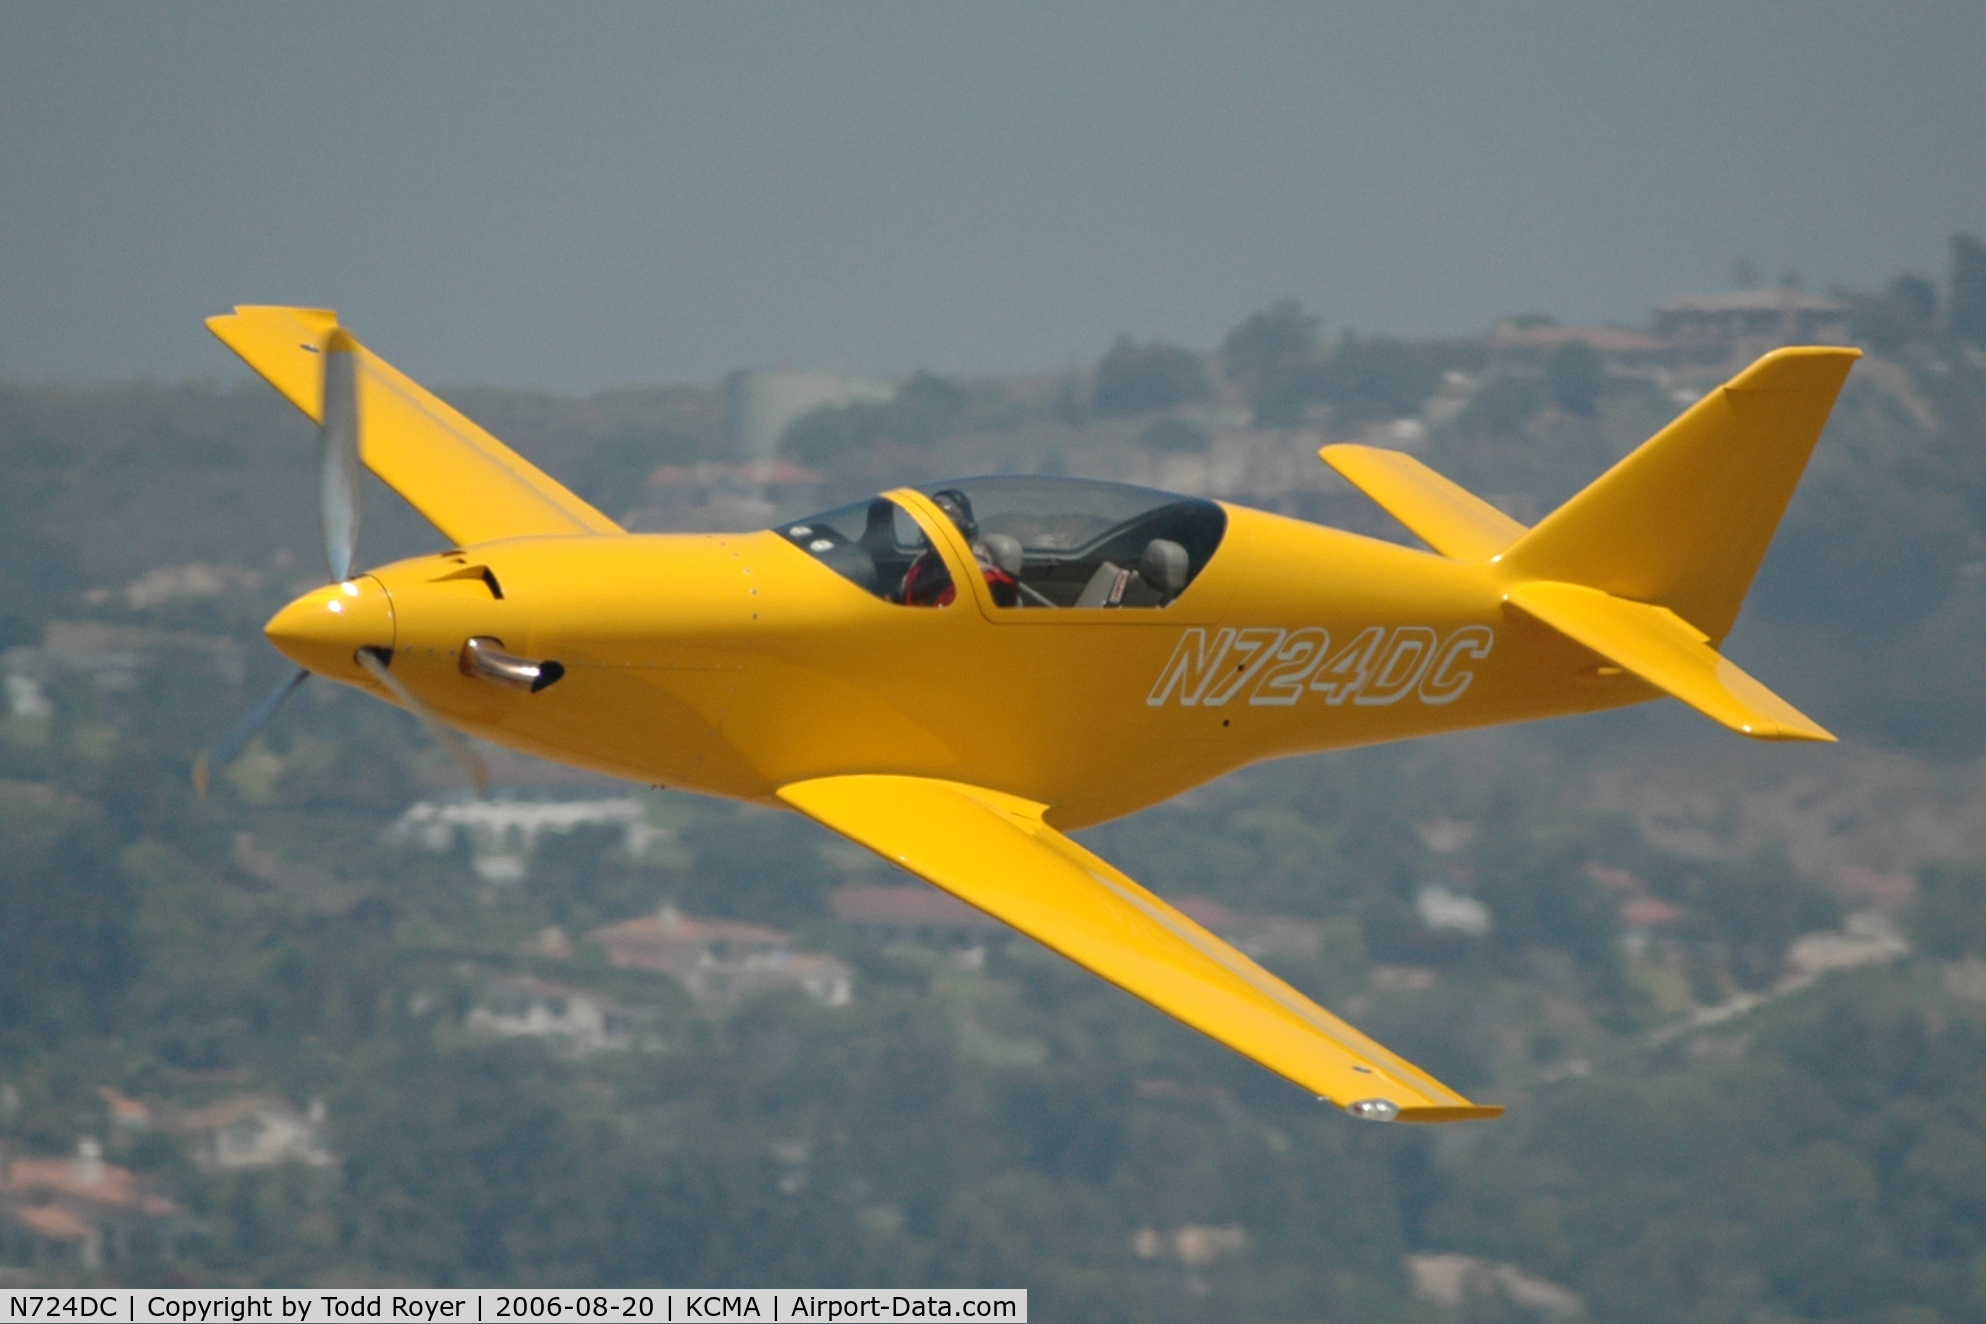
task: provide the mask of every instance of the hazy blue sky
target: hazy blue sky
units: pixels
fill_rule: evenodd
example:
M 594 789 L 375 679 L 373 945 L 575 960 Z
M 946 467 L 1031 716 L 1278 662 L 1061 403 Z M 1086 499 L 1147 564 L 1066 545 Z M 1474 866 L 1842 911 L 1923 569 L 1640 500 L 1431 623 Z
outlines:
M 1293 294 L 1336 326 L 1407 333 L 1469 332 L 1515 310 L 1636 323 L 1661 296 L 1725 287 L 1736 258 L 1819 285 L 1873 286 L 1904 267 L 1942 276 L 1944 239 L 1955 230 L 1986 231 L 1986 5 L 1885 3 L 1218 5 L 45 5 L 0 1 L 0 375 L 83 379 L 221 371 L 231 361 L 198 320 L 237 301 L 335 304 L 359 335 L 422 380 L 583 387 L 691 378 L 787 359 L 876 371 L 1024 371 L 1096 356 L 1118 332 L 1208 347 L 1253 307 Z

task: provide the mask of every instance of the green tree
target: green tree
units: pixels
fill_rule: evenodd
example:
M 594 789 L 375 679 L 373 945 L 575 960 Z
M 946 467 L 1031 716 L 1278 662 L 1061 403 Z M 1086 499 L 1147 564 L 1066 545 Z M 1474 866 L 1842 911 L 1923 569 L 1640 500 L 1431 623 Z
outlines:
M 1296 300 L 1285 300 L 1254 313 L 1225 336 L 1220 350 L 1227 376 L 1242 388 L 1259 419 L 1266 422 L 1290 422 L 1300 415 L 1303 404 L 1315 397 L 1317 386 L 1317 333 L 1322 319 L 1305 312 Z
M 694 857 L 694 864 L 678 887 L 676 900 L 691 912 L 724 915 L 777 924 L 797 923 L 824 910 L 822 898 L 836 880 L 818 856 L 823 830 L 798 816 L 789 814 L 757 814 L 742 822 L 727 816 L 697 821 L 684 831 L 681 841 Z
M 1986 345 L 1986 244 L 1971 234 L 1959 233 L 1950 240 L 1950 326 L 1953 333 Z
M 1859 296 L 1850 301 L 1850 334 L 1855 341 L 1883 353 L 1893 354 L 1912 341 L 1930 333 L 1936 325 L 1936 289 L 1929 280 L 1908 273 L 1897 276 L 1881 294 Z
M 1209 438 L 1205 430 L 1177 418 L 1162 417 L 1152 422 L 1139 435 L 1138 444 L 1148 450 L 1163 453 L 1197 453 L 1205 451 Z
M 828 465 L 844 455 L 883 441 L 920 448 L 964 432 L 1011 429 L 1032 416 L 1029 409 L 1010 400 L 994 389 L 974 386 L 921 369 L 910 377 L 890 401 L 863 402 L 845 406 L 821 406 L 795 419 L 782 436 L 780 449 L 809 464 Z
M 1925 952 L 1939 957 L 1954 958 L 1968 954 L 1986 953 L 1986 869 L 1975 865 L 1930 865 L 1919 871 L 1919 898 L 1912 919 L 1913 938 Z
M 1487 436 L 1503 436 L 1517 433 L 1542 405 L 1545 394 L 1536 378 L 1497 376 L 1483 383 L 1471 398 L 1457 422 L 1464 431 Z
M 1431 354 L 1424 347 L 1384 337 L 1363 338 L 1347 334 L 1323 366 L 1317 395 L 1332 405 L 1339 421 L 1349 422 L 1404 417 L 1418 413 L 1423 401 L 1437 388 L 1441 376 Z
M 1606 384 L 1605 366 L 1600 354 L 1584 341 L 1570 340 L 1549 355 L 1546 371 L 1547 386 L 1554 403 L 1567 412 L 1580 417 L 1591 418 L 1596 414 L 1598 399 Z
M 1213 389 L 1200 357 L 1187 350 L 1155 340 L 1141 346 L 1122 335 L 1097 367 L 1094 401 L 1099 414 L 1123 415 L 1153 412 L 1209 397 Z
M 1975 532 L 1961 497 L 1950 491 L 1859 466 L 1824 472 L 1809 478 L 1762 565 L 1756 599 L 1760 606 L 1785 619 L 1826 619 L 1872 627 L 1892 627 L 1924 617 L 1950 592 Z
M 1284 300 L 1258 311 L 1227 333 L 1219 351 L 1230 375 L 1244 384 L 1254 385 L 1301 367 L 1314 355 L 1321 318 L 1305 312 L 1296 300 Z
M 1780 973 L 1785 949 L 1799 933 L 1835 927 L 1840 919 L 1840 907 L 1830 894 L 1816 884 L 1799 878 L 1782 852 L 1763 852 L 1744 862 L 1705 864 L 1679 880 L 1670 893 L 1699 916 L 1724 950 L 1729 971 L 1742 986 L 1755 989 L 1767 987 Z
M 131 926 L 135 900 L 130 879 L 118 863 L 116 833 L 95 806 L 46 786 L 0 782 L 0 841 L 5 847 L 4 868 L 0 868 L 0 1044 L 82 1031 L 96 1022 L 129 979 L 132 962 Z

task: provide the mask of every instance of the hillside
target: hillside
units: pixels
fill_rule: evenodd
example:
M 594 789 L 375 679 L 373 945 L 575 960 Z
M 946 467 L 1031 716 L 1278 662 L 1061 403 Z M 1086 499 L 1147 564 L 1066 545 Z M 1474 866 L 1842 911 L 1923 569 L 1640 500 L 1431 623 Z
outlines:
M 459 773 L 401 714 L 319 684 L 306 690 L 201 802 L 186 785 L 189 758 L 281 673 L 258 623 L 318 572 L 310 431 L 260 385 L 0 386 L 0 636 L 9 701 L 0 740 L 0 1127 L 14 1156 L 71 1156 L 86 1142 L 175 1208 L 103 1263 L 18 1216 L 33 1200 L 0 1182 L 0 1250 L 14 1281 L 1027 1284 L 1043 1318 L 1146 1319 L 1963 1320 L 1986 1313 L 1978 1204 L 1986 1142 L 1986 703 L 1973 683 L 1986 627 L 1986 354 L 1930 326 L 1858 366 L 1730 648 L 1750 669 L 1847 738 L 1836 748 L 1751 747 L 1673 706 L 1257 767 L 1084 838 L 1168 898 L 1188 898 L 1285 976 L 1460 1087 L 1512 1106 L 1503 1122 L 1436 1133 L 1356 1125 L 1033 946 L 942 920 L 899 924 L 858 909 L 847 891 L 905 882 L 797 818 L 501 762 L 501 825 L 463 811 Z M 572 400 L 480 389 L 450 398 L 605 509 L 644 527 L 697 527 L 739 510 L 794 513 L 899 482 L 988 469 L 1097 474 L 1200 491 L 1405 538 L 1313 458 L 1328 438 L 1389 439 L 1526 519 L 1549 509 L 1682 408 L 1675 387 L 1604 366 L 1590 390 L 1490 360 L 1485 346 L 1311 339 L 1279 359 L 1256 336 L 1192 361 L 1120 345 L 1093 369 L 1019 382 L 923 383 L 902 406 L 801 419 L 786 441 L 799 471 L 768 488 L 726 459 L 722 393 L 688 386 Z M 712 990 L 671 964 L 702 934 L 807 960 L 820 981 Z M 376 488 L 364 556 L 374 561 L 432 544 L 416 517 Z M 265 1148 L 229 1156 L 221 1116 L 261 1118 Z

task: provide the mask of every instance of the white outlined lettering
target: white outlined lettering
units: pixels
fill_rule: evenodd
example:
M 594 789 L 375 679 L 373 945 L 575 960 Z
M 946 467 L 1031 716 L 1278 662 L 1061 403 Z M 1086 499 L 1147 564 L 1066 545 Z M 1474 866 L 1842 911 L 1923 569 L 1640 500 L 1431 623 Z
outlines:
M 1301 698 L 1304 685 L 1310 674 L 1319 664 L 1329 647 L 1330 633 L 1321 627 L 1306 627 L 1291 632 L 1274 654 L 1274 665 L 1265 669 L 1250 695 L 1249 704 L 1256 706 L 1292 706 Z
M 1493 631 L 1487 626 L 1478 625 L 1460 628 L 1443 644 L 1437 660 L 1426 672 L 1418 691 L 1420 702 L 1431 705 L 1444 705 L 1455 701 L 1466 691 L 1474 677 L 1473 671 L 1454 671 L 1455 663 L 1464 654 L 1478 661 L 1488 657 L 1494 641 Z
M 1194 706 L 1220 666 L 1236 634 L 1233 628 L 1219 629 L 1210 647 L 1204 628 L 1192 627 L 1183 633 L 1172 656 L 1147 699 L 1148 706 L 1165 706 L 1176 687 L 1182 706 Z
M 1388 706 L 1398 701 L 1417 686 L 1436 649 L 1437 637 L 1433 629 L 1423 626 L 1401 626 L 1394 631 L 1382 663 L 1378 666 L 1372 679 L 1352 700 L 1359 706 Z
M 1222 675 L 1208 686 L 1201 699 L 1202 706 L 1213 707 L 1223 705 L 1251 680 L 1276 653 L 1285 633 L 1282 629 L 1270 627 L 1253 627 L 1240 630 L 1222 661 Z
M 1337 706 L 1363 688 L 1370 678 L 1373 659 L 1385 637 L 1383 627 L 1373 626 L 1363 630 L 1321 666 L 1311 680 L 1309 689 L 1324 694 L 1326 703 Z
M 1306 694 L 1321 694 L 1326 705 L 1391 706 L 1413 694 L 1422 705 L 1441 706 L 1456 702 L 1469 688 L 1477 674 L 1464 663 L 1489 658 L 1495 639 L 1491 626 L 1475 624 L 1458 627 L 1445 638 L 1426 625 L 1366 626 L 1333 652 L 1331 632 L 1319 625 L 1288 630 L 1272 627 L 1220 627 L 1210 640 L 1203 626 L 1185 629 L 1145 702 L 1156 708 L 1176 701 L 1183 706 L 1220 707 L 1245 691 L 1252 707 L 1292 707 Z

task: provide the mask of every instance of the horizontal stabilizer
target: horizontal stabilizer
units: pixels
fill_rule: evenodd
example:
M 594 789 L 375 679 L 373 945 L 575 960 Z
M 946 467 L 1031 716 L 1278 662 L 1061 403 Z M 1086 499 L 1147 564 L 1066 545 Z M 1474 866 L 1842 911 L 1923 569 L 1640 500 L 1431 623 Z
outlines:
M 1836 738 L 1713 649 L 1703 633 L 1666 608 L 1620 599 L 1595 589 L 1565 583 L 1533 581 L 1509 589 L 1507 602 L 1728 728 L 1757 739 L 1831 741 Z
M 1006 794 L 952 782 L 893 775 L 850 775 L 799 782 L 779 790 L 781 799 L 833 830 L 1001 920 L 1145 1001 L 1312 1092 L 1360 1116 L 1424 1122 L 1496 1117 L 1501 1107 L 1475 1104 L 1368 1038 L 1043 821 L 1045 806 Z
M 361 462 L 459 546 L 518 535 L 619 534 L 619 526 L 467 418 L 353 340 L 356 365 Z M 313 421 L 321 420 L 324 344 L 338 325 L 335 311 L 245 305 L 206 322 L 210 330 Z
M 1342 444 L 1324 447 L 1319 454 L 1325 462 L 1437 552 L 1458 560 L 1483 561 L 1499 554 L 1526 533 L 1524 525 L 1405 453 L 1360 445 Z

